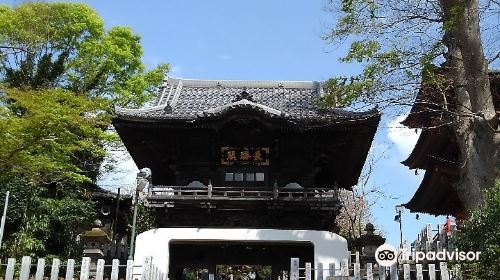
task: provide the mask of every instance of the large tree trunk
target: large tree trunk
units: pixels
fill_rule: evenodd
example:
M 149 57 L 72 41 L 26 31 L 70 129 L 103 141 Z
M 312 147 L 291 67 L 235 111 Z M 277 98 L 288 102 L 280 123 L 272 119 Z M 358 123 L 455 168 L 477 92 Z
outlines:
M 455 95 L 455 103 L 457 111 L 450 114 L 455 129 L 455 135 L 461 154 L 460 180 L 455 186 L 461 200 L 468 210 L 481 204 L 482 198 L 481 190 L 493 185 L 499 174 L 500 160 L 500 134 L 498 130 L 498 120 L 496 116 L 489 81 L 488 64 L 484 56 L 480 33 L 478 0 L 440 0 L 441 5 L 445 19 L 448 23 L 455 22 L 445 32 L 444 41 L 448 49 L 447 63 L 452 79 Z

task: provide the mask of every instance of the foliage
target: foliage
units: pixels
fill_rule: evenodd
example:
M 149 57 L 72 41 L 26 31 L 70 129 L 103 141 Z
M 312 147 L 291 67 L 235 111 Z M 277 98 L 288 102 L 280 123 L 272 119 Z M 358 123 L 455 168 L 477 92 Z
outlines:
M 485 201 L 483 206 L 471 212 L 468 220 L 464 222 L 463 226 L 460 232 L 457 236 L 456 241 L 458 248 L 462 251 L 476 251 L 481 252 L 478 263 L 463 262 L 462 265 L 467 272 L 467 279 L 497 279 L 500 274 L 500 264 L 498 261 L 500 258 L 500 232 L 497 227 L 500 223 L 500 181 L 497 181 L 496 186 L 486 191 L 485 196 Z
M 155 86 L 159 84 L 168 68 L 166 63 L 147 72 L 141 58 L 143 52 L 140 42 L 140 37 L 129 28 L 118 26 L 105 30 L 103 21 L 95 11 L 86 4 L 29 2 L 11 7 L 0 5 L 0 144 L 0 191 L 11 189 L 13 198 L 10 205 L 5 238 L 9 254 L 16 256 L 24 254 L 42 255 L 56 255 L 61 257 L 76 256 L 81 252 L 75 238 L 93 220 L 94 210 L 86 192 L 95 182 L 99 175 L 99 168 L 106 154 L 106 148 L 119 138 L 109 129 L 113 114 L 112 105 L 139 107 L 152 99 Z
M 252 279 L 255 280 L 270 279 L 272 274 L 272 266 L 254 265 L 217 265 L 217 271 L 218 275 L 221 280 L 226 280 L 235 279 L 248 280 Z
M 110 125 L 112 112 L 110 104 L 133 107 L 140 106 L 151 99 L 155 87 L 161 80 L 169 65 L 163 64 L 150 71 L 145 71 L 141 61 L 142 49 L 139 36 L 126 27 L 114 27 L 105 32 L 102 19 L 88 5 L 64 3 L 26 3 L 12 8 L 4 6 L 0 7 L 0 75 L 5 87 L 0 108 L 2 127 L 14 125 L 13 129 L 1 135 L 9 140 L 0 154 L 0 171 L 10 167 L 15 174 L 19 171 L 30 172 L 32 168 L 40 168 L 48 173 L 34 171 L 32 175 L 44 174 L 53 179 L 84 182 L 95 181 L 98 175 L 99 167 L 105 154 L 104 145 L 114 138 L 106 131 Z M 8 105 L 14 101 L 28 108 L 28 112 Z M 53 129 L 62 135 L 51 135 Z M 59 140 L 57 147 L 49 142 Z M 41 121 L 46 117 L 50 119 L 46 122 Z M 43 133 L 35 135 L 36 130 Z
M 136 226 L 137 224 L 136 230 L 137 234 L 153 229 L 157 227 L 157 224 L 155 218 L 156 216 L 154 210 L 156 209 L 145 206 L 143 203 L 139 203 L 138 206 L 137 221 Z
M 95 167 L 91 166 L 80 155 L 84 153 L 93 158 L 101 158 L 106 154 L 101 142 L 111 140 L 112 136 L 101 128 L 107 126 L 110 120 L 110 115 L 105 113 L 108 107 L 109 101 L 97 98 L 89 100 L 84 96 L 75 94 L 69 91 L 61 89 L 50 89 L 34 91 L 7 89 L 1 100 L 5 105 L 0 112 L 0 142 L 4 144 L 0 145 L 0 172 L 7 172 L 14 176 L 22 176 L 30 181 L 48 184 L 55 182 L 59 184 L 90 182 L 89 172 L 95 172 Z
M 44 187 L 24 181 L 18 178 L 10 179 L 0 177 L 0 191 L 3 193 L 8 190 L 10 194 L 5 230 L 5 236 L 10 236 L 5 245 L 4 257 L 19 257 L 24 255 L 37 256 L 57 255 L 63 258 L 76 257 L 80 255 L 82 251 L 80 245 L 76 241 L 77 237 L 85 227 L 95 216 L 92 203 L 87 199 L 82 198 L 78 193 L 62 196 L 54 196 L 50 186 Z
M 139 36 L 126 27 L 114 27 L 107 31 L 104 30 L 104 23 L 97 13 L 88 6 L 83 4 L 57 3 L 27 3 L 11 8 L 1 6 L 0 11 L 0 75 L 9 87 L 19 87 L 35 89 L 60 87 L 92 98 L 97 97 L 106 98 L 121 106 L 141 106 L 153 96 L 155 87 L 162 79 L 164 72 L 168 70 L 168 64 L 163 64 L 150 71 L 145 72 L 141 57 L 143 53 Z
M 443 40 L 444 33 L 447 28 L 455 27 L 460 15 L 459 6 L 453 12 L 454 16 L 447 20 L 443 19 L 443 10 L 438 1 L 386 0 L 382 1 L 362 0 L 329 0 L 327 8 L 338 17 L 335 26 L 323 35 L 323 39 L 334 45 L 348 44 L 349 48 L 346 55 L 340 59 L 341 62 L 361 64 L 362 68 L 361 73 L 351 76 L 339 76 L 331 78 L 327 84 L 328 94 L 323 97 L 323 103 L 328 106 L 351 106 L 371 104 L 378 104 L 384 107 L 397 105 L 411 105 L 414 98 L 422 81 L 434 81 L 436 78 L 433 70 L 437 68 L 447 59 L 445 42 Z M 497 24 L 494 19 L 490 18 L 482 22 L 483 36 L 487 39 L 487 53 L 493 63 L 498 51 L 498 35 L 491 27 Z M 498 12 L 499 4 L 491 3 L 481 7 L 481 15 L 487 17 Z
M 464 207 L 470 209 L 478 206 L 482 202 L 481 189 L 494 185 L 494 178 L 500 174 L 500 123 L 494 107 L 488 72 L 499 66 L 500 54 L 498 48 L 500 37 L 498 31 L 500 5 L 499 1 L 479 0 L 463 1 L 459 0 L 439 1 L 385 0 L 381 1 L 365 0 L 330 0 L 328 7 L 338 15 L 336 24 L 323 38 L 336 46 L 347 42 L 349 49 L 341 62 L 360 64 L 361 68 L 359 73 L 350 77 L 333 77 L 327 85 L 328 92 L 322 100 L 326 106 L 348 106 L 359 109 L 376 104 L 388 113 L 400 115 L 407 112 L 409 105 L 427 113 L 412 115 L 420 120 L 419 129 L 435 129 L 442 125 L 449 128 L 451 140 L 457 147 L 457 166 L 460 166 L 458 179 L 452 185 Z M 415 96 L 420 90 L 422 98 L 415 104 Z
M 340 235 L 347 239 L 350 250 L 359 250 L 357 240 L 365 231 L 366 224 L 374 222 L 373 217 L 372 210 L 374 206 L 380 198 L 393 199 L 390 195 L 379 186 L 373 184 L 371 180 L 373 172 L 376 168 L 379 161 L 385 157 L 386 150 L 372 149 L 368 157 L 365 165 L 360 175 L 357 185 L 350 190 L 339 190 L 338 197 L 340 204 L 340 211 L 336 218 L 336 223 L 338 227 Z M 382 233 L 378 228 L 377 232 L 382 235 Z
M 339 228 L 339 234 L 347 239 L 352 244 L 356 239 L 364 233 L 365 226 L 372 220 L 371 205 L 369 204 L 365 193 L 359 193 L 358 190 L 351 191 L 345 190 L 340 190 L 339 195 L 339 199 L 341 206 L 340 214 L 336 218 L 336 223 Z

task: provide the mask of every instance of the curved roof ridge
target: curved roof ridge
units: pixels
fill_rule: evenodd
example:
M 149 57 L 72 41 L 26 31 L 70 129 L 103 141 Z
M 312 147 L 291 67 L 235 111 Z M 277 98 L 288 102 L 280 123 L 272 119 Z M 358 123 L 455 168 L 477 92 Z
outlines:
M 325 83 L 322 81 L 292 81 L 284 80 L 286 81 L 274 80 L 215 80 L 193 79 L 175 78 L 167 76 L 165 80 L 172 85 L 177 85 L 180 81 L 184 87 L 219 87 L 242 88 L 293 88 L 312 89 L 316 89 Z

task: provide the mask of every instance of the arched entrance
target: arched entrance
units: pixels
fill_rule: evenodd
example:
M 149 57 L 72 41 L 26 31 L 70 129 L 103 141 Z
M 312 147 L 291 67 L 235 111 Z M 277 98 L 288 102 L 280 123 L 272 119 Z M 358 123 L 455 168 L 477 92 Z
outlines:
M 269 267 L 271 271 L 270 276 L 271 279 L 277 279 L 281 272 L 289 270 L 291 257 L 299 257 L 303 267 L 305 262 L 309 262 L 314 263 L 314 246 L 312 242 L 304 241 L 250 241 L 228 240 L 171 240 L 169 244 L 169 252 L 170 258 L 169 271 L 170 273 L 169 278 L 175 280 L 186 279 L 186 269 L 201 269 L 205 270 L 210 274 L 214 275 L 214 279 L 219 279 L 228 277 L 218 277 L 222 274 L 228 274 L 227 270 L 222 272 L 221 266 L 250 266 Z M 265 275 L 261 275 L 262 279 L 264 279 Z

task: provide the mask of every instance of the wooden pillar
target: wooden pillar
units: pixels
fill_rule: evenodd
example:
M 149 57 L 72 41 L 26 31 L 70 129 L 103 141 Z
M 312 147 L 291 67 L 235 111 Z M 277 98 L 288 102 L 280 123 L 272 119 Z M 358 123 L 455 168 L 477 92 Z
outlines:
M 271 265 L 271 280 L 278 280 L 279 275 L 280 271 L 280 266 L 275 263 Z
M 208 265 L 208 280 L 213 280 L 215 279 L 216 269 L 216 264 L 212 262 L 211 261 Z
M 169 280 L 179 280 L 183 278 L 183 268 L 181 267 L 173 267 L 169 278 L 171 279 Z

